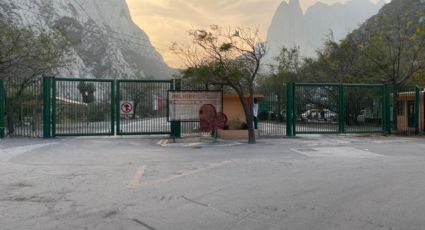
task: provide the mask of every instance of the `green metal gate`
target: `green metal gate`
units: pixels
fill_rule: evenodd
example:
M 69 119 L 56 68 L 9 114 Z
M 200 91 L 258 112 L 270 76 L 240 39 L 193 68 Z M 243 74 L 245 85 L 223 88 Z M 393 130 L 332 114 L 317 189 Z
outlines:
M 177 80 L 154 81 L 132 80 L 117 80 L 62 78 L 47 77 L 30 79 L 15 77 L 0 80 L 0 138 L 7 136 L 38 137 L 112 135 L 170 135 L 176 137 L 198 133 L 197 124 L 183 124 L 167 121 L 167 91 L 186 89 L 187 85 Z M 258 93 L 264 96 L 260 102 L 259 121 L 259 128 L 262 134 L 268 136 L 293 136 L 297 134 L 349 133 L 380 133 L 417 134 L 425 131 L 425 92 L 417 86 L 395 88 L 382 84 L 323 84 L 289 83 L 284 86 L 276 86 L 273 90 L 269 88 L 257 89 Z M 121 113 L 121 107 L 124 102 L 131 105 L 131 113 Z
M 289 117 L 287 124 L 287 132 L 289 136 L 300 134 L 327 134 L 350 133 L 383 133 L 387 131 L 388 112 L 386 109 L 388 93 L 384 84 L 331 84 L 309 83 L 289 83 L 287 96 L 288 100 L 287 106 L 288 110 L 287 116 Z
M 154 80 L 150 81 L 146 80 L 117 80 L 117 101 L 116 105 L 117 129 L 117 135 L 172 135 L 171 125 L 167 120 L 167 110 L 168 103 L 167 92 L 172 89 L 174 84 L 172 80 Z M 125 111 L 126 107 L 129 111 L 128 113 Z
M 4 84 L 3 80 L 0 79 L 0 138 L 4 138 L 5 136 L 5 122 L 4 118 L 5 110 L 5 101 L 4 99 L 5 95 Z
M 87 79 L 53 78 L 52 107 L 53 114 L 52 117 L 52 136 L 87 136 L 114 135 L 115 120 L 114 115 L 115 103 L 114 105 L 115 85 L 115 80 Z

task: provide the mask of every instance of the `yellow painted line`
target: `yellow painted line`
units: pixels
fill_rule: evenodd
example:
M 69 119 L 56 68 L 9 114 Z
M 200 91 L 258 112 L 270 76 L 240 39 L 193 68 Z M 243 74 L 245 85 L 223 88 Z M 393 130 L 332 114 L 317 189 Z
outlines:
M 171 181 L 184 177 L 190 176 L 195 174 L 200 173 L 207 170 L 215 168 L 231 163 L 233 161 L 224 161 L 222 162 L 209 164 L 208 166 L 201 168 L 184 172 L 178 175 L 174 175 L 164 178 L 160 179 L 155 181 L 149 182 L 144 183 L 143 185 L 154 185 Z
M 160 145 L 164 147 L 167 145 L 168 141 L 168 139 L 162 139 L 164 140 L 162 144 Z
M 141 179 L 143 176 L 146 169 L 146 165 L 139 167 L 136 173 L 129 183 L 128 183 L 127 187 L 131 189 L 133 189 L 139 187 L 141 184 Z
M 184 146 L 187 147 L 193 147 L 198 146 L 204 144 L 200 142 L 196 142 L 194 143 L 190 143 Z

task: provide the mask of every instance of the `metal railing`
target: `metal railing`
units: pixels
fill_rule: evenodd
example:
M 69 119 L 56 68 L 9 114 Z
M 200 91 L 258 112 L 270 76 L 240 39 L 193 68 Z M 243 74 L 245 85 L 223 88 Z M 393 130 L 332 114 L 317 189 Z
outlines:
M 199 135 L 204 134 L 200 131 L 198 122 L 167 122 L 167 90 L 198 90 L 215 89 L 214 87 L 177 80 L 154 81 L 136 80 L 112 80 L 44 77 L 31 79 L 17 78 L 7 78 L 0 81 L 0 138 L 5 136 L 42 137 L 48 138 L 58 136 L 119 135 L 170 135 L 174 137 Z M 284 85 L 257 88 L 256 92 L 259 99 L 258 128 L 262 136 L 293 136 L 298 134 L 351 133 L 417 134 L 425 131 L 425 92 L 419 87 L 393 87 L 383 84 L 328 84 L 306 83 L 288 83 Z M 120 102 L 124 100 L 133 102 L 134 112 L 129 115 L 121 115 Z

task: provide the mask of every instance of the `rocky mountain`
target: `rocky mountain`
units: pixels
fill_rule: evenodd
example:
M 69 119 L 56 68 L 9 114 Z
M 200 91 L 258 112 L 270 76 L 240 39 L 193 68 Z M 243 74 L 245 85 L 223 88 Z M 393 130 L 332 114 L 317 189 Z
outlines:
M 132 20 L 128 7 L 125 0 L 0 0 L 0 17 L 4 17 L 19 26 L 32 28 L 48 32 L 59 26 L 64 29 L 64 33 L 72 42 L 71 55 L 72 61 L 67 68 L 58 70 L 61 76 L 108 78 L 170 78 L 174 71 L 165 64 L 162 57 L 154 48 L 145 32 L 138 27 Z
M 351 0 L 345 3 L 339 3 L 330 5 L 319 2 L 307 9 L 305 13 L 302 11 L 299 0 L 289 0 L 289 2 L 282 2 L 274 16 L 267 35 L 267 40 L 269 48 L 269 53 L 265 59 L 267 63 L 272 63 L 274 57 L 278 56 L 281 48 L 284 46 L 288 47 L 299 46 L 303 56 L 314 56 L 316 50 L 322 46 L 324 40 L 330 36 L 337 40 L 343 39 L 349 33 L 356 28 L 367 19 L 378 12 L 381 7 L 386 3 L 382 0 L 376 4 L 366 0 Z

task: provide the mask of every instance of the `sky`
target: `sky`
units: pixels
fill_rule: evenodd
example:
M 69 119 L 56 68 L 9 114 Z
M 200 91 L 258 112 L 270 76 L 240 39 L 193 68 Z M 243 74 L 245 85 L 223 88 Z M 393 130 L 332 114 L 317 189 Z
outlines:
M 276 10 L 282 0 L 126 0 L 129 6 L 131 14 L 135 23 L 147 33 L 153 45 L 162 55 L 169 66 L 179 68 L 181 61 L 170 50 L 172 42 L 184 43 L 188 43 L 188 31 L 195 28 L 204 28 L 210 25 L 219 25 L 224 27 L 231 26 L 253 27 L 259 28 L 265 40 L 269 25 Z M 340 2 L 344 2 L 347 0 L 299 0 L 301 5 L 304 10 L 318 1 L 329 4 Z

